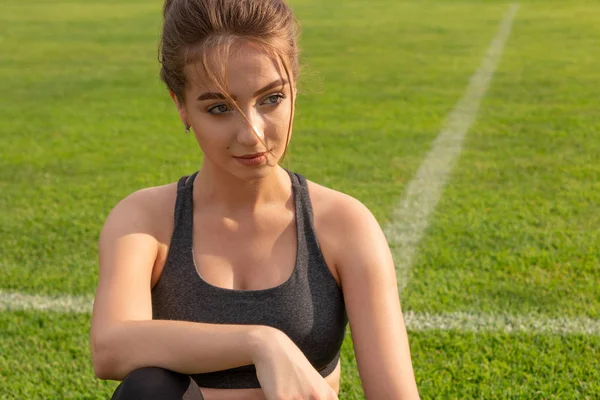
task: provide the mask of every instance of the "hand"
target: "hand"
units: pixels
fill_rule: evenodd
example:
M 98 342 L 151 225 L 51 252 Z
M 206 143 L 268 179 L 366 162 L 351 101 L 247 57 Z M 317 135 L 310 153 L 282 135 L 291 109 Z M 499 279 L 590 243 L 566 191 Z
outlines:
M 273 328 L 267 328 L 261 332 L 261 339 L 253 357 L 253 362 L 255 366 L 258 379 L 264 392 L 265 400 L 338 400 L 337 394 L 319 373 L 315 369 L 301 351 L 286 334 Z

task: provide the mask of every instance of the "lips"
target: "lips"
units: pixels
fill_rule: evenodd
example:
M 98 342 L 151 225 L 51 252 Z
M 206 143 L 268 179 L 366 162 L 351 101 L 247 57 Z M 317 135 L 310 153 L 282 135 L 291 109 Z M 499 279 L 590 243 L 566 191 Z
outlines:
M 240 156 L 234 156 L 235 158 L 248 159 L 252 159 L 260 157 L 266 154 L 266 152 L 262 152 L 260 153 L 256 153 L 248 154 Z

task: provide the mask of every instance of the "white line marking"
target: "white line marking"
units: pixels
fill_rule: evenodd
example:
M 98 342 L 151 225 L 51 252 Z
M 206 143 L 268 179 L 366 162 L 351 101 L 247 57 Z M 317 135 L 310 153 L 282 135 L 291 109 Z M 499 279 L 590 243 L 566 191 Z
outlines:
M 462 312 L 438 314 L 418 313 L 408 311 L 403 314 L 408 331 L 449 330 L 463 332 L 480 332 L 533 333 L 563 335 L 576 334 L 583 334 L 600 336 L 600 320 L 595 320 L 583 317 L 569 318 L 551 318 L 537 314 L 521 316 L 514 316 L 503 314 L 491 314 L 487 315 L 463 313 Z M 30 295 L 0 291 L 0 311 L 27 311 L 31 310 L 62 313 L 75 313 L 80 314 L 91 313 L 93 301 L 90 297 L 66 296 L 49 297 L 38 295 Z
M 14 292 L 8 293 L 0 290 L 0 311 L 36 310 L 43 311 L 49 311 L 63 313 L 92 313 L 93 298 L 88 297 L 68 296 L 48 296 L 23 294 Z
M 394 212 L 390 223 L 384 230 L 393 254 L 396 267 L 399 293 L 401 294 L 407 284 L 414 256 L 428 224 L 430 215 L 435 208 L 438 202 L 449 175 L 461 150 L 464 137 L 476 117 L 480 103 L 488 87 L 502 53 L 519 5 L 514 3 L 510 8 L 502 21 L 498 31 L 481 63 L 479 68 L 472 77 L 464 95 L 456 105 L 454 109 L 448 116 L 440 133 L 434 142 L 432 148 L 413 179 L 409 184 L 404 198 Z
M 407 329 L 414 331 L 443 330 L 449 330 L 465 332 L 489 332 L 554 334 L 559 335 L 580 334 L 600 336 L 600 321 L 584 317 L 564 318 L 551 318 L 537 314 L 523 315 L 491 314 L 485 315 L 460 312 L 440 314 L 405 312 L 404 316 Z

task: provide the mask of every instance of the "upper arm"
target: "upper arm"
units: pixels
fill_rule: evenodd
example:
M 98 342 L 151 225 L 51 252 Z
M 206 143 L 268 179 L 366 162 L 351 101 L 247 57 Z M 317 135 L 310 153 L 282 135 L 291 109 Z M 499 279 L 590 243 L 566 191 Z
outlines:
M 348 196 L 342 195 L 332 213 L 334 229 L 338 232 L 335 236 L 335 261 L 341 282 L 360 376 L 367 399 L 414 399 L 419 397 L 416 386 L 411 360 L 407 335 L 400 304 L 394 265 L 387 241 L 378 223 L 370 211 L 358 201 Z
M 92 354 L 96 345 L 101 342 L 105 332 L 114 322 L 130 320 L 152 320 L 151 297 L 151 276 L 158 249 L 158 244 L 153 231 L 152 219 L 144 203 L 144 193 L 140 190 L 120 202 L 111 212 L 107 218 L 101 232 L 99 242 L 99 276 L 92 317 L 91 332 Z

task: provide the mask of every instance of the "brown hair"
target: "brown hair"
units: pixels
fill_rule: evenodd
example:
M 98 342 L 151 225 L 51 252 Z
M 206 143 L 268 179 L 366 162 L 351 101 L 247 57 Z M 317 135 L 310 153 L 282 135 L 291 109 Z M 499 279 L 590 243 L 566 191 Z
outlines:
M 211 83 L 215 85 L 227 98 L 249 125 L 249 120 L 239 108 L 228 93 L 225 74 L 227 58 L 232 46 L 241 41 L 247 41 L 258 45 L 275 60 L 279 61 L 285 71 L 291 90 L 295 90 L 295 85 L 299 72 L 299 53 L 298 46 L 299 26 L 289 6 L 282 0 L 165 0 L 163 11 L 164 21 L 159 51 L 159 60 L 162 65 L 160 72 L 161 79 L 182 103 L 185 99 L 186 76 L 183 69 L 187 64 L 199 61 Z M 286 150 L 290 139 L 294 109 L 294 96 L 291 95 L 291 112 L 286 143 Z M 218 56 L 216 63 L 209 64 L 208 51 L 216 51 Z M 221 70 L 216 74 L 215 69 Z

